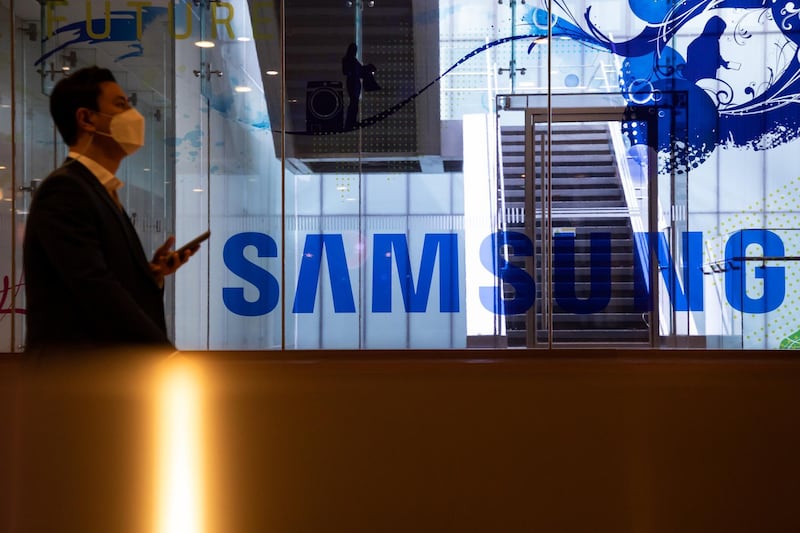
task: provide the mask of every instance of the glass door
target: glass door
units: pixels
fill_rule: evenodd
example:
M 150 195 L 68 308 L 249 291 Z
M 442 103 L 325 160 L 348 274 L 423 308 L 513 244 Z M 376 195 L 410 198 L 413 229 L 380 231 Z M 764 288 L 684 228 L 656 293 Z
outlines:
M 686 92 L 662 92 L 651 106 L 631 107 L 628 112 L 649 128 L 649 144 L 658 147 L 658 168 L 654 175 L 656 182 L 651 203 L 651 225 L 653 229 L 649 234 L 651 254 L 658 267 L 655 308 L 660 310 L 657 345 L 671 347 L 687 346 L 707 347 L 702 328 L 704 306 L 703 297 L 703 238 L 701 233 L 692 232 L 689 222 L 689 170 L 684 147 L 688 145 L 688 103 Z
M 679 95 L 664 95 L 659 106 L 619 106 L 610 101 L 594 107 L 571 107 L 569 95 L 559 95 L 549 113 L 547 107 L 525 109 L 525 166 L 515 176 L 504 152 L 502 194 L 523 196 L 529 213 L 520 227 L 531 244 L 528 253 L 507 241 L 508 263 L 530 274 L 536 291 L 530 306 L 505 315 L 509 346 L 623 345 L 628 346 L 689 346 L 706 343 L 696 322 L 703 319 L 703 235 L 691 232 L 688 222 L 688 172 L 675 148 L 685 136 L 685 107 Z M 512 288 L 506 297 L 513 300 L 518 288 Z
M 215 42 L 210 35 L 212 8 L 208 1 L 181 0 L 175 4 L 174 32 L 176 36 L 175 45 L 175 94 L 180 96 L 174 103 L 175 129 L 174 156 L 176 169 L 175 181 L 176 243 L 187 242 L 209 228 L 209 184 L 210 161 L 209 94 L 224 71 L 216 61 L 219 57 L 214 52 Z M 209 349 L 208 327 L 209 267 L 206 246 L 201 246 L 200 250 L 181 270 L 175 278 L 175 342 L 178 349 L 193 350 Z
M 726 234 L 723 254 L 724 259 L 714 264 L 713 276 L 716 282 L 724 288 L 726 299 L 725 311 L 727 320 L 724 324 L 729 334 L 720 336 L 720 347 L 726 348 L 800 350 L 800 332 L 794 303 L 797 298 L 796 286 L 800 275 L 797 264 L 800 259 L 800 230 L 774 227 L 769 227 L 766 222 L 763 229 L 744 229 Z
M 279 305 L 281 270 L 281 192 L 280 165 L 271 131 L 281 129 L 268 112 L 266 94 L 274 95 L 273 107 L 280 92 L 281 63 L 276 60 L 277 30 L 261 26 L 274 24 L 274 4 L 266 2 L 249 3 L 245 0 L 223 2 L 183 0 L 175 5 L 176 61 L 175 78 L 177 98 L 175 111 L 176 131 L 175 137 L 177 240 L 180 244 L 209 229 L 212 236 L 176 276 L 176 345 L 181 349 L 265 349 L 281 347 L 281 310 Z M 260 58 L 258 46 L 270 50 Z M 259 25 L 252 25 L 251 13 Z
M 117 175 L 125 184 L 120 195 L 142 241 L 146 254 L 150 255 L 173 230 L 174 206 L 173 196 L 174 178 L 170 146 L 174 132 L 171 109 L 174 91 L 172 77 L 174 58 L 172 32 L 165 30 L 170 19 L 169 9 L 161 6 L 145 6 L 138 12 L 123 0 L 115 0 L 105 9 L 74 3 L 13 2 L 13 20 L 0 21 L 3 28 L 14 27 L 12 32 L 0 31 L 3 49 L 14 52 L 3 56 L 9 62 L 0 66 L 9 72 L 0 82 L 0 127 L 7 133 L 1 138 L 10 140 L 1 158 L 13 163 L 0 161 L 0 183 L 3 198 L 2 249 L 13 252 L 1 256 L 13 259 L 0 265 L 0 300 L 7 295 L 0 308 L 9 309 L 13 287 L 15 313 L 10 314 L 14 324 L 12 328 L 4 313 L 0 325 L 1 350 L 23 350 L 25 301 L 22 274 L 22 243 L 28 210 L 38 184 L 63 161 L 68 151 L 54 125 L 49 112 L 49 97 L 56 83 L 78 69 L 94 65 L 109 68 L 134 105 L 145 116 L 147 127 L 145 148 L 123 162 Z M 7 2 L 0 2 L 0 16 L 8 16 L 12 11 Z M 172 290 L 168 285 L 166 292 L 168 316 L 172 309 Z M 132 33 L 131 26 L 117 23 L 136 17 L 139 22 Z M 7 119 L 13 106 L 15 120 L 13 124 Z
M 527 260 L 537 286 L 535 305 L 526 315 L 526 346 L 544 346 L 580 344 L 651 345 L 657 308 L 653 304 L 657 291 L 648 291 L 647 248 L 640 250 L 636 244 L 649 230 L 650 191 L 655 170 L 653 150 L 647 149 L 647 124 L 628 119 L 624 108 L 557 109 L 550 118 L 545 110 L 528 110 L 526 140 L 526 196 L 531 199 L 533 216 L 527 218 L 525 232 L 534 242 L 534 251 Z
M 14 174 L 13 152 L 14 128 L 13 97 L 14 63 L 12 54 L 1 54 L 0 59 L 0 352 L 12 352 L 17 350 L 18 338 L 20 333 L 18 324 L 22 316 L 19 310 L 24 310 L 24 302 L 20 301 L 22 291 L 18 290 L 20 275 L 17 258 L 19 246 L 19 237 L 17 229 L 16 181 Z M 0 46 L 4 50 L 13 50 L 16 43 L 12 41 L 14 34 L 11 30 L 17 21 L 13 15 L 8 0 L 0 0 Z
M 5 173 L 10 179 L 3 186 L 3 208 L 8 207 L 8 225 L 4 222 L 1 226 L 10 230 L 14 234 L 2 247 L 10 253 L 1 255 L 11 260 L 3 264 L 3 278 L 4 308 L 8 311 L 15 308 L 17 313 L 1 315 L 5 326 L 0 327 L 0 337 L 4 338 L 2 351 L 20 351 L 24 349 L 25 331 L 25 281 L 22 270 L 22 245 L 25 223 L 33 194 L 41 180 L 50 173 L 66 154 L 66 148 L 57 139 L 58 134 L 50 117 L 48 95 L 51 87 L 77 63 L 77 55 L 67 53 L 51 58 L 51 67 L 45 67 L 42 61 L 45 37 L 43 11 L 38 4 L 15 2 L 12 10 L 7 4 L 0 7 L 0 16 L 10 16 L 13 31 L 3 34 L 9 41 L 4 49 L 14 52 L 6 56 L 10 61 L 1 94 L 0 112 L 9 119 L 2 124 L 8 127 L 6 139 L 10 140 L 0 174 Z

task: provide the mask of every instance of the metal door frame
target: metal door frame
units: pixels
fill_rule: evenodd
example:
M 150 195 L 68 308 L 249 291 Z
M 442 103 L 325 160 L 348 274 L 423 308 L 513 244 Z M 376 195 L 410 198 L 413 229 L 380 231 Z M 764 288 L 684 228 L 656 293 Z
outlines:
M 609 107 L 525 108 L 525 173 L 533 179 L 525 179 L 525 197 L 531 200 L 531 216 L 525 217 L 525 231 L 535 248 L 536 243 L 535 224 L 537 215 L 533 164 L 535 152 L 535 137 L 532 133 L 537 124 L 547 124 L 547 141 L 542 150 L 544 165 L 541 170 L 541 204 L 540 215 L 542 236 L 541 249 L 542 265 L 541 298 L 542 312 L 547 332 L 547 348 L 553 348 L 552 276 L 552 205 L 550 200 L 552 189 L 552 160 L 550 156 L 552 147 L 551 124 L 570 122 L 618 122 L 634 120 L 646 122 L 648 135 L 647 145 L 653 149 L 648 150 L 648 233 L 658 226 L 658 178 L 657 151 L 658 113 L 644 113 L 634 118 L 638 109 L 625 106 L 607 106 Z M 649 348 L 657 347 L 659 342 L 659 286 L 657 274 L 658 256 L 657 247 L 649 246 L 648 251 L 650 268 L 646 274 L 649 281 L 649 310 L 645 312 L 649 317 Z M 535 305 L 527 312 L 526 325 L 527 336 L 526 343 L 528 347 L 543 347 L 537 341 L 536 312 Z M 557 343 L 556 346 L 585 347 L 596 346 L 598 343 Z M 528 259 L 530 273 L 536 274 L 535 254 Z M 620 343 L 624 346 L 635 346 L 637 343 Z

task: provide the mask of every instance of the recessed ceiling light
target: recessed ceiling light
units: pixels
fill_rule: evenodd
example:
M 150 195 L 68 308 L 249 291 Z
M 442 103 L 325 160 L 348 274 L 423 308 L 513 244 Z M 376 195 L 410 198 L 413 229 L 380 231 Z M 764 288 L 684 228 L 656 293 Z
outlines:
M 213 41 L 208 41 L 202 40 L 194 43 L 196 47 L 205 48 L 210 48 L 215 47 L 215 43 L 211 42 Z
M 252 88 L 248 86 L 236 86 L 235 88 L 234 86 L 234 91 L 240 93 L 244 93 L 251 92 Z
M 0 170 L 5 170 L 8 168 L 4 165 L 0 165 Z
M 271 76 L 275 76 L 279 74 L 279 72 L 275 70 L 270 70 L 266 71 L 266 74 Z
M 193 188 L 192 191 L 195 192 L 204 192 L 204 189 L 200 188 Z
M 247 42 L 251 41 L 251 38 L 246 36 L 239 36 L 241 37 L 237 37 L 237 40 L 241 42 Z

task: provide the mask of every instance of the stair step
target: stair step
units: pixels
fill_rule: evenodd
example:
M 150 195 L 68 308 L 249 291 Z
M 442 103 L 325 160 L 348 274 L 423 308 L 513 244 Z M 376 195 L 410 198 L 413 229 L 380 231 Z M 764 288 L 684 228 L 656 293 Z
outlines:
M 553 343 L 564 343 L 564 344 L 577 342 L 588 343 L 586 342 L 603 343 L 645 343 L 649 342 L 649 332 L 646 330 L 566 330 L 566 331 L 553 331 Z M 509 347 L 525 347 L 527 335 L 526 331 L 507 331 L 507 343 Z M 547 343 L 546 332 L 542 332 L 538 339 L 540 343 Z
M 611 268 L 620 267 L 629 267 L 633 266 L 634 255 L 633 252 L 616 252 L 612 251 L 610 258 L 606 256 L 601 256 L 591 257 L 589 253 L 575 253 L 575 267 L 578 268 L 584 267 L 588 268 L 593 266 L 598 267 L 610 266 Z M 523 269 L 525 262 L 525 257 L 510 256 L 509 263 Z
M 615 176 L 583 176 L 579 177 L 569 176 L 562 176 L 554 177 L 551 184 L 551 188 L 574 188 L 578 187 L 605 188 L 611 187 L 616 188 L 620 188 L 620 180 Z M 517 187 L 524 187 L 527 179 L 522 177 L 520 173 L 510 175 L 504 172 L 505 178 L 503 183 L 506 190 Z M 539 189 L 540 181 L 538 183 L 534 182 L 535 187 Z
M 559 216 L 559 211 L 565 212 L 586 211 L 602 214 L 602 210 L 611 209 L 615 217 L 620 212 L 624 212 L 625 207 L 624 202 L 618 201 L 610 202 L 606 202 L 606 205 L 598 205 L 590 201 L 586 201 L 577 206 L 569 202 L 564 205 L 553 205 L 552 210 L 554 214 L 554 219 Z M 507 209 L 525 210 L 528 206 L 523 200 L 511 200 L 509 199 L 504 202 Z M 598 219 L 606 220 L 606 217 L 598 217 Z M 537 211 L 534 215 L 539 216 L 537 205 Z
M 610 242 L 612 255 L 614 254 L 623 253 L 632 254 L 634 249 L 632 241 L 628 239 L 614 239 L 612 238 Z M 577 258 L 583 258 L 583 256 L 591 254 L 591 239 L 586 238 L 584 239 L 575 239 L 574 244 L 573 255 Z M 542 249 L 537 245 L 535 248 L 535 253 L 537 257 L 539 257 Z M 551 247 L 551 254 L 555 257 L 555 252 Z M 562 238 L 566 240 L 563 236 Z
M 610 266 L 608 261 L 598 256 L 592 260 L 589 259 L 589 254 L 581 254 L 576 256 L 575 261 L 575 268 L 608 268 L 612 269 L 619 268 L 634 268 L 634 258 L 632 253 L 612 254 Z M 542 263 L 538 262 L 525 261 L 526 258 L 518 257 L 510 257 L 509 264 L 526 271 L 531 275 L 538 275 L 530 265 L 537 264 L 537 268 L 543 267 Z
M 593 221 L 599 225 L 593 226 L 584 219 L 575 219 L 566 217 L 564 218 L 554 218 L 552 224 L 554 230 L 564 230 L 568 228 L 575 228 L 578 233 L 578 237 L 597 231 L 606 232 L 611 232 L 612 236 L 618 233 L 625 238 L 630 238 L 630 227 L 627 217 L 620 220 L 616 218 L 598 218 Z M 541 240 L 541 230 L 539 220 L 535 220 L 534 240 Z M 526 214 L 524 209 L 521 214 Z
M 598 140 L 593 142 L 581 142 L 577 143 L 567 142 L 553 142 L 551 146 L 551 150 L 554 157 L 561 155 L 580 153 L 593 154 L 608 153 L 610 149 L 609 143 L 607 138 L 603 138 L 602 143 Z M 547 154 L 547 148 L 538 144 L 533 147 L 534 151 L 535 157 L 539 158 L 541 154 Z
M 606 130 L 606 125 L 602 122 L 573 122 L 555 122 L 551 123 L 551 129 L 555 131 L 566 130 L 583 130 L 587 129 L 594 130 Z M 526 126 L 522 125 L 505 125 L 501 127 L 501 131 L 513 133 L 518 132 L 524 132 Z M 542 127 L 541 125 L 537 127 Z
M 606 131 L 601 132 L 585 131 L 587 132 L 576 131 L 572 132 L 559 132 L 551 138 L 551 146 L 555 147 L 559 147 L 567 145 L 584 144 L 609 144 L 608 135 Z M 545 142 L 545 132 L 536 132 L 536 137 L 534 141 L 534 146 L 542 146 Z
M 572 131 L 554 132 L 550 145 L 553 151 L 559 150 L 570 151 L 572 146 L 607 145 L 609 141 L 607 131 L 584 131 L 574 130 Z M 524 133 L 510 135 L 502 135 L 501 140 L 503 146 L 513 147 L 520 146 L 524 147 L 526 140 Z M 535 150 L 547 150 L 546 141 L 546 132 L 542 131 L 536 131 L 533 141 L 533 146 Z
M 591 329 L 610 329 L 620 327 L 638 330 L 647 328 L 647 325 L 643 318 L 642 312 L 609 312 L 607 313 L 598 313 L 589 315 L 585 314 L 554 314 L 553 318 L 554 326 L 554 330 L 557 324 L 572 329 L 584 328 Z M 513 324 L 515 329 L 525 326 L 526 317 L 522 315 L 513 317 L 508 323 L 509 327 Z
M 616 188 L 596 189 L 589 188 L 585 189 L 563 189 L 559 188 L 550 190 L 550 195 L 551 201 L 588 200 L 615 199 L 624 200 L 624 196 L 623 192 Z M 541 196 L 538 192 L 535 199 L 539 201 Z M 509 192 L 517 193 L 519 190 L 513 190 Z
M 593 208 L 625 208 L 625 203 L 623 199 L 601 199 L 597 200 L 591 199 L 576 199 L 576 201 L 562 200 L 563 199 L 555 198 L 552 204 L 553 209 L 568 209 L 573 208 L 574 204 L 579 204 L 580 208 L 589 210 Z M 520 202 L 506 202 L 506 207 L 524 207 L 526 203 Z
M 616 227 L 620 226 L 629 227 L 629 220 L 627 215 L 617 215 L 617 216 L 602 218 L 603 219 L 580 217 L 582 216 L 575 216 L 568 218 L 557 218 L 552 221 L 553 227 L 576 227 L 580 230 L 591 231 L 596 227 Z M 538 224 L 536 231 L 539 231 Z
M 600 316 L 611 313 L 633 314 L 640 316 L 643 311 L 638 307 L 634 297 L 632 296 L 612 296 L 607 305 L 601 310 L 590 315 L 574 315 L 577 316 Z M 554 303 L 553 311 L 553 315 L 562 317 L 566 316 L 570 316 L 576 313 L 565 310 L 556 303 Z M 538 292 L 534 311 L 538 316 L 541 310 L 541 300 L 540 293 Z M 513 298 L 513 293 L 504 293 L 504 298 L 507 299 Z M 511 317 L 517 315 L 509 315 L 507 319 L 511 320 Z M 519 315 L 523 317 L 526 315 Z
M 557 235 L 565 236 L 574 235 L 576 240 L 589 240 L 594 235 L 606 233 L 610 233 L 613 239 L 631 240 L 631 232 L 629 224 L 621 225 L 604 224 L 595 226 L 591 226 L 577 222 L 572 223 L 563 224 L 556 226 L 555 224 L 552 230 L 562 232 Z M 541 238 L 542 232 L 538 226 L 534 233 L 534 240 L 538 242 Z M 604 219 L 600 222 L 606 222 Z
M 554 153 L 551 160 L 553 166 L 560 165 L 571 165 L 589 162 L 598 162 L 613 163 L 613 156 L 609 150 L 608 146 L 598 146 L 590 151 L 582 152 L 562 152 Z M 516 164 L 524 166 L 525 162 L 525 155 L 524 151 L 519 152 L 503 153 L 503 163 L 512 165 Z M 538 150 L 536 154 L 538 161 Z
M 585 190 L 567 189 L 557 189 L 551 190 L 550 198 L 552 202 L 578 201 L 591 200 L 616 200 L 624 206 L 624 196 L 621 191 L 615 188 L 606 188 L 604 189 L 589 189 Z M 511 189 L 505 191 L 505 200 L 516 200 L 523 201 L 525 197 L 525 191 L 522 189 Z M 534 198 L 536 202 L 541 202 L 541 195 L 537 193 Z
M 572 166 L 568 167 L 560 166 L 554 166 L 552 169 L 552 174 L 553 179 L 564 177 L 564 178 L 585 177 L 593 177 L 616 176 L 616 167 L 613 165 L 582 165 L 580 166 Z M 537 172 L 534 177 L 541 181 L 541 175 Z
M 608 308 L 601 309 L 600 312 L 612 311 L 617 312 L 633 312 L 638 309 L 637 294 L 641 297 L 646 299 L 648 295 L 639 293 L 644 291 L 644 284 L 637 284 L 631 279 L 615 279 L 611 277 L 611 289 L 612 293 L 608 301 Z M 556 299 L 554 293 L 558 289 L 560 295 L 567 295 L 574 291 L 576 296 L 580 300 L 586 300 L 592 295 L 593 291 L 590 281 L 575 282 L 572 287 L 566 282 L 552 283 L 549 292 L 552 298 Z M 541 294 L 543 286 L 538 275 L 535 277 L 536 283 L 536 301 L 537 311 L 542 300 Z M 503 295 L 506 299 L 514 297 L 514 292 L 510 285 L 504 285 Z
M 649 341 L 649 331 L 645 330 L 625 330 L 615 329 L 610 331 L 598 330 L 570 330 L 554 331 L 553 336 L 553 341 L 562 343 L 577 342 L 591 342 L 606 343 L 629 342 L 636 342 L 645 343 Z

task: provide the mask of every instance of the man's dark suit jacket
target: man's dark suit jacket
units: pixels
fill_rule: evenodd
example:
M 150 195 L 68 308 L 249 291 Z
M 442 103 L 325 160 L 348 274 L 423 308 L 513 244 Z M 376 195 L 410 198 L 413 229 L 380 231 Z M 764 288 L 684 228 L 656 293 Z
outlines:
M 149 263 L 136 232 L 126 214 L 121 211 L 99 180 L 77 160 L 67 159 L 66 163 L 48 176 L 36 190 L 27 219 L 23 248 L 23 258 L 26 294 L 26 351 L 39 353 L 51 350 L 133 346 L 145 344 L 164 347 L 171 346 L 167 337 L 162 292 L 151 273 Z

